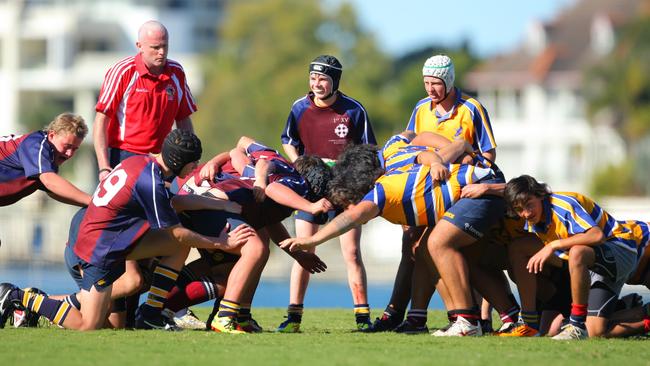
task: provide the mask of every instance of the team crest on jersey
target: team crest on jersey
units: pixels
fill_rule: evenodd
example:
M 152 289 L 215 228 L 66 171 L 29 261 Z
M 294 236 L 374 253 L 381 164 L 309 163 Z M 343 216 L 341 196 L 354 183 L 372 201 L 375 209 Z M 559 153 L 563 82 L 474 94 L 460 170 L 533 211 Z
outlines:
M 349 130 L 347 126 L 344 124 L 339 124 L 335 127 L 334 131 L 336 135 L 340 138 L 345 138 L 348 134 Z
M 166 89 L 166 93 L 169 101 L 170 101 L 174 100 L 174 96 L 175 92 L 174 88 L 170 85 L 168 85 Z

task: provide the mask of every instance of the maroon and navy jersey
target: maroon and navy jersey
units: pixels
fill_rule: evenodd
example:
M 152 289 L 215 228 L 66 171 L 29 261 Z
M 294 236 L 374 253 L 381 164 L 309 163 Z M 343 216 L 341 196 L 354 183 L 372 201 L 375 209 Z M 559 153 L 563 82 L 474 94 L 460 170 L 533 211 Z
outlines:
M 288 117 L 281 139 L 282 143 L 292 145 L 297 148 L 300 155 L 306 154 L 335 160 L 347 144 L 376 144 L 376 140 L 365 108 L 357 101 L 338 91 L 338 97 L 334 104 L 328 107 L 317 107 L 313 100 L 314 94 L 311 92 L 304 97 L 294 102 Z
M 281 221 L 292 214 L 293 209 L 278 204 L 268 197 L 261 203 L 256 202 L 253 195 L 254 171 L 254 163 L 260 159 L 266 159 L 274 163 L 274 172 L 268 176 L 269 183 L 277 183 L 285 185 L 304 198 L 308 192 L 308 185 L 291 164 L 276 151 L 257 142 L 248 146 L 247 153 L 252 162 L 244 169 L 243 176 L 239 175 L 229 162 L 221 167 L 221 172 L 211 181 L 201 179 L 199 174 L 203 164 L 185 178 L 176 178 L 172 184 L 172 192 L 179 195 L 188 194 L 201 194 L 211 188 L 215 188 L 225 193 L 231 201 L 239 203 L 242 207 L 241 215 L 245 222 L 255 229 L 261 228 Z M 199 191 L 186 183 L 190 180 L 194 183 L 194 187 L 198 187 Z
M 134 156 L 124 160 L 121 164 L 117 165 L 107 177 L 101 181 L 93 195 L 92 201 L 81 223 L 74 251 L 81 259 L 93 265 L 108 269 L 113 263 L 124 260 L 135 244 L 149 229 L 158 229 L 167 228 L 179 224 L 179 219 L 170 203 L 170 194 L 165 187 L 161 168 L 151 156 Z
M 11 135 L 0 137 L 0 206 L 10 205 L 40 189 L 45 189 L 39 179 L 39 174 L 50 172 L 58 173 L 58 167 L 54 162 L 54 148 L 47 138 L 47 133 L 43 131 L 37 131 L 26 135 Z

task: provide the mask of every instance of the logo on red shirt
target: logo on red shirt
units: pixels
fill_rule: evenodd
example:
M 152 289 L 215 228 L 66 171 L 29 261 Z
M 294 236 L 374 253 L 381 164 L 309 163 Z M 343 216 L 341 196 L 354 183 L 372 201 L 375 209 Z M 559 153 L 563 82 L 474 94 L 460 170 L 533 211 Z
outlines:
M 166 88 L 166 92 L 168 101 L 170 101 L 174 100 L 174 96 L 175 92 L 173 87 L 170 85 L 169 84 Z

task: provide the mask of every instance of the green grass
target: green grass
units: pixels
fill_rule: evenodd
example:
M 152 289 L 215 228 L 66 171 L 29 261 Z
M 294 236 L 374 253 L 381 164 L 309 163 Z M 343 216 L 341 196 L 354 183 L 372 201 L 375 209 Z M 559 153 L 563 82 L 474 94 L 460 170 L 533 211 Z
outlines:
M 494 337 L 441 339 L 426 335 L 409 336 L 391 333 L 365 334 L 351 332 L 355 323 L 350 309 L 307 309 L 303 321 L 303 332 L 299 334 L 276 334 L 266 331 L 262 334 L 242 335 L 230 335 L 201 331 L 187 331 L 176 333 L 156 331 L 121 331 L 106 330 L 84 333 L 53 328 L 23 329 L 6 328 L 0 331 L 0 365 L 84 365 L 88 366 L 107 365 L 306 365 L 421 365 L 459 364 L 476 365 L 604 365 L 627 366 L 650 365 L 650 344 L 645 340 L 614 340 L 594 339 L 577 342 L 559 342 L 546 338 L 515 339 Z M 273 330 L 283 319 L 284 309 L 256 309 L 254 316 L 266 330 Z M 444 325 L 445 321 L 443 311 L 432 311 L 429 315 L 429 325 Z M 207 315 L 208 308 L 194 308 L 203 320 Z

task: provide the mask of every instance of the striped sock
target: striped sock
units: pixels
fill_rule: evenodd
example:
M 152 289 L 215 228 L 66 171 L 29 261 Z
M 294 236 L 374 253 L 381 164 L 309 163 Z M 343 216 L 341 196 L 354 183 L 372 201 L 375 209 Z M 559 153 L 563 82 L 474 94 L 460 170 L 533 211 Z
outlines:
M 189 267 L 185 266 L 184 266 L 182 270 L 180 271 L 176 284 L 178 287 L 182 288 L 186 287 L 189 283 L 196 281 L 203 280 L 203 278 L 200 278 L 194 274 L 194 273 Z
M 23 306 L 31 311 L 36 313 L 48 319 L 58 325 L 62 325 L 72 308 L 70 304 L 62 300 L 56 300 L 48 298 L 46 295 L 38 294 L 31 292 L 26 292 L 19 289 L 14 289 L 15 293 L 12 294 L 12 298 L 20 299 Z
M 301 322 L 304 308 L 304 304 L 290 304 L 287 309 L 287 317 L 291 322 L 295 322 L 299 323 Z
M 179 274 L 178 271 L 158 263 L 153 272 L 151 286 L 146 301 L 142 307 L 143 314 L 145 317 L 150 316 L 154 316 L 160 313 L 168 296 L 169 291 L 174 287 Z
M 451 312 L 458 317 L 462 317 L 473 325 L 477 325 L 479 324 L 480 314 L 479 310 L 477 308 L 474 308 L 470 309 L 460 309 L 452 310 Z
M 356 323 L 366 323 L 370 322 L 370 311 L 369 304 L 355 304 L 354 307 L 354 313 L 356 321 Z
M 242 303 L 238 315 L 238 319 L 237 317 L 238 322 L 242 322 L 247 321 L 251 319 L 251 304 L 246 304 Z
M 585 329 L 585 324 L 587 313 L 587 304 L 571 304 L 571 311 L 569 319 L 570 323 L 575 326 Z
M 407 312 L 406 319 L 407 321 L 412 324 L 416 326 L 423 326 L 426 324 L 427 320 L 427 309 L 411 309 Z
M 518 317 L 518 315 L 521 309 L 520 308 L 516 303 L 514 306 L 502 313 L 499 313 L 502 322 L 504 323 L 508 322 L 515 323 Z
M 72 306 L 78 310 L 82 309 L 81 308 L 81 304 L 78 299 L 76 293 L 75 293 L 65 297 L 63 300 L 64 301 Z
M 217 315 L 219 318 L 223 317 L 236 318 L 241 308 L 240 303 L 224 299 L 220 302 L 219 309 Z
M 537 330 L 539 330 L 539 316 L 538 312 L 534 311 L 533 312 L 521 311 L 520 315 L 520 319 L 526 324 L 531 327 Z
M 200 281 L 194 281 L 188 284 L 183 288 L 177 286 L 171 290 L 165 303 L 165 307 L 175 312 L 182 309 L 193 305 L 202 303 L 217 297 L 216 289 L 213 283 L 210 279 L 204 278 Z

